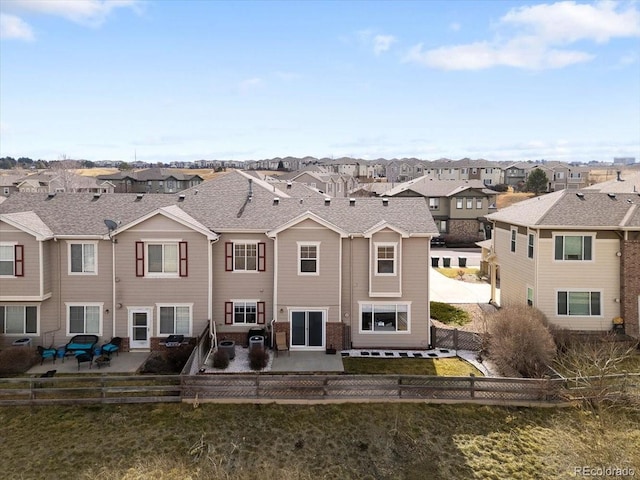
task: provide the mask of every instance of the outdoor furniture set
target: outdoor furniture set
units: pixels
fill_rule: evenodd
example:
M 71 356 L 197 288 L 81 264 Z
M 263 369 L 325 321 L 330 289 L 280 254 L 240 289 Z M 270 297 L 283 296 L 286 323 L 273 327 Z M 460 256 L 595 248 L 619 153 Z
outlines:
M 82 334 L 75 336 L 65 345 L 56 349 L 51 347 L 47 348 L 40 346 L 36 347 L 41 358 L 41 365 L 47 359 L 51 358 L 55 364 L 56 357 L 64 359 L 67 355 L 73 355 L 78 363 L 78 371 L 81 363 L 89 363 L 89 369 L 94 360 L 95 355 L 95 362 L 98 367 L 110 365 L 111 355 L 115 352 L 117 356 L 122 340 L 120 337 L 115 337 L 109 342 L 100 347 L 96 347 L 100 338 L 95 335 Z

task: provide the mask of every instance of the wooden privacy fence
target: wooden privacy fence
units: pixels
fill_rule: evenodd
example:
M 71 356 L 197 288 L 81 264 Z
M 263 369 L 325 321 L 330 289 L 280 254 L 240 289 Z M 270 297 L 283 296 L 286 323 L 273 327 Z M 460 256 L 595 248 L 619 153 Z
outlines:
M 556 401 L 560 399 L 559 390 L 562 384 L 558 380 L 548 379 L 519 379 L 505 378 L 416 376 L 394 375 L 200 375 L 182 378 L 183 399 L 203 400 L 208 399 L 262 399 L 335 400 L 428 399 L 481 401 Z
M 39 378 L 0 378 L 0 405 L 37 405 L 103 403 L 140 403 L 181 402 L 181 388 L 180 375 L 129 376 L 109 375 L 94 376 Z
M 431 328 L 431 340 L 434 347 L 439 348 L 445 348 L 459 350 L 479 351 L 482 347 L 482 339 L 477 333 L 464 331 L 456 329 L 451 329 L 443 328 L 432 325 Z

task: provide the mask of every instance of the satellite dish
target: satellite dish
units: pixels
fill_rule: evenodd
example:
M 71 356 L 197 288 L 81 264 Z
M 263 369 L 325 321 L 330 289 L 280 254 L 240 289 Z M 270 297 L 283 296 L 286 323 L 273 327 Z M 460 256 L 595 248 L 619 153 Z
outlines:
M 116 229 L 117 229 L 118 224 L 114 221 L 109 219 L 105 219 L 104 222 L 108 229 L 110 233 Z

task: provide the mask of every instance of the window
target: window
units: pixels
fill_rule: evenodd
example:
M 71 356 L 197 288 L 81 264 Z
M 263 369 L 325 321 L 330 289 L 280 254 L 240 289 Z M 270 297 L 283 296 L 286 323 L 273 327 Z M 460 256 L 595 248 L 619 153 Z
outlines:
M 592 236 L 581 236 L 557 235 L 555 238 L 555 260 L 568 261 L 577 260 L 592 261 Z
M 376 275 L 395 275 L 396 273 L 395 265 L 396 251 L 396 244 L 375 244 L 376 258 Z
M 463 199 L 461 198 L 457 198 L 456 201 L 456 208 L 458 209 L 462 209 L 463 207 Z
M 257 242 L 235 241 L 235 242 L 225 242 L 225 252 L 226 257 L 225 266 L 225 271 L 248 272 L 265 271 L 265 256 L 266 244 L 263 242 Z
M 485 179 L 484 182 L 486 185 L 490 185 L 492 184 L 492 180 L 490 179 Z
M 476 198 L 476 209 L 482 209 L 483 207 L 483 202 L 482 198 Z
M 445 220 L 440 220 L 439 223 L 439 232 L 442 233 L 447 233 L 447 221 Z
M 239 325 L 265 324 L 265 302 L 254 300 L 234 300 L 225 302 L 225 324 L 230 325 L 234 324 Z
M 4 243 L 6 244 L 0 244 L 0 276 L 13 276 L 18 277 L 24 275 L 24 250 L 23 245 L 10 244 Z
M 527 305 L 529 306 L 533 306 L 534 303 L 533 298 L 533 288 L 529 287 L 527 287 Z
M 528 258 L 534 258 L 534 234 L 528 234 Z
M 166 336 L 174 334 L 179 334 L 189 336 L 191 335 L 191 320 L 192 316 L 191 311 L 191 305 L 159 305 L 159 330 L 158 334 L 161 336 Z
M 557 291 L 557 314 L 560 316 L 601 316 L 601 293 L 597 291 L 592 292 L 588 291 Z
M 473 209 L 473 198 L 466 198 L 466 208 L 469 209 Z
M 367 332 L 392 333 L 401 332 L 405 333 L 409 332 L 409 304 L 361 304 L 361 328 L 362 332 Z
M 96 274 L 97 272 L 96 249 L 97 243 L 71 243 L 69 246 L 69 272 L 72 274 Z
M 68 304 L 68 310 L 67 335 L 85 334 L 92 334 L 101 335 L 101 326 L 102 320 L 101 316 L 102 308 L 102 304 L 96 304 L 74 305 Z
M 187 242 L 179 241 L 168 242 L 158 241 L 138 241 L 136 244 L 136 276 L 140 277 L 144 276 L 155 277 L 184 277 L 188 276 L 188 247 Z
M 11 306 L 0 306 L 0 333 L 11 335 L 15 335 L 38 334 L 38 308 L 35 306 L 29 306 L 13 305 Z
M 429 208 L 433 210 L 439 209 L 439 200 L 441 200 L 437 197 L 430 197 L 429 200 Z
M 298 242 L 298 275 L 319 275 L 319 243 L 304 243 Z
M 515 229 L 511 229 L 511 233 L 510 250 L 511 252 L 515 252 L 516 250 L 516 246 L 517 230 Z

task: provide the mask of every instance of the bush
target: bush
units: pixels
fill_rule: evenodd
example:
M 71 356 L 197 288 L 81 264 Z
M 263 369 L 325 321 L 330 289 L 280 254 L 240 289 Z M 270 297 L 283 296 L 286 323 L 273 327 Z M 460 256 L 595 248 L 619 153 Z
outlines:
M 158 374 L 179 374 L 184 367 L 195 345 L 190 344 L 168 349 L 163 352 L 152 352 L 141 368 L 141 373 Z
M 218 350 L 213 354 L 213 367 L 217 369 L 225 369 L 228 367 L 230 360 L 227 352 Z
M 0 375 L 18 375 L 24 373 L 37 363 L 37 356 L 32 349 L 28 347 L 19 346 L 17 347 L 10 347 L 0 352 Z
M 500 192 L 508 192 L 509 190 L 509 186 L 506 184 L 497 184 L 495 185 L 488 185 L 487 187 L 495 191 Z
M 470 320 L 468 313 L 461 309 L 446 303 L 438 302 L 430 302 L 430 317 L 448 325 L 463 325 L 469 322 Z
M 489 357 L 503 375 L 511 376 L 540 377 L 546 374 L 549 366 L 554 360 L 556 348 L 553 338 L 547 326 L 547 320 L 544 314 L 537 309 L 524 305 L 516 306 L 506 306 L 487 316 L 488 324 L 488 335 L 486 343 Z
M 249 358 L 250 368 L 253 370 L 261 370 L 267 366 L 269 358 L 268 352 L 263 348 L 253 348 L 249 353 Z

